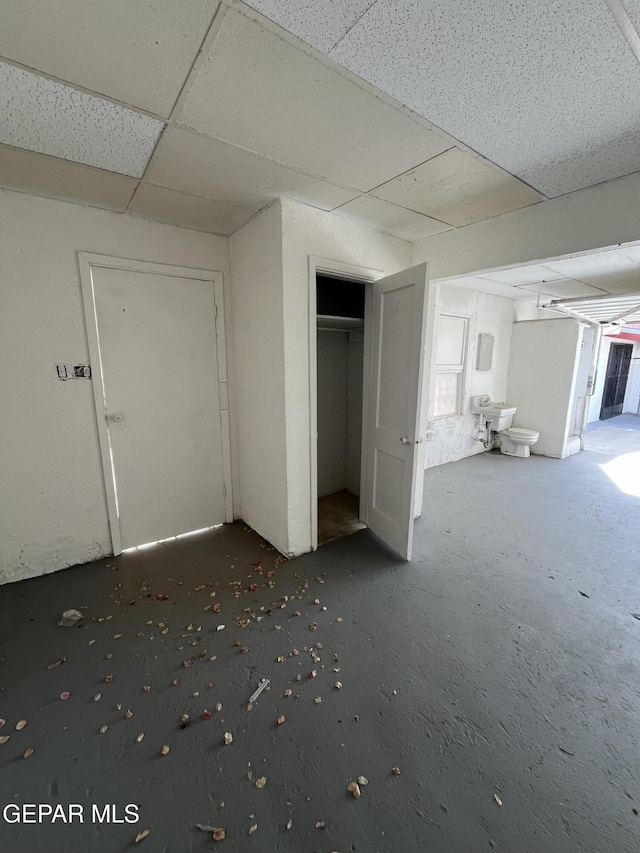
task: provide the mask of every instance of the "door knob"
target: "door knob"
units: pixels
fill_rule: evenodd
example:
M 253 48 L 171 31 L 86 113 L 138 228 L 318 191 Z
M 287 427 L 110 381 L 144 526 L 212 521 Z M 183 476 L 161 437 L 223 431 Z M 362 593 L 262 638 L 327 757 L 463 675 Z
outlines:
M 403 444 L 409 444 L 411 443 L 409 438 L 404 436 L 402 437 L 400 437 L 400 442 Z
M 107 416 L 109 420 L 118 423 L 122 421 L 122 417 L 123 417 L 121 412 L 113 412 Z

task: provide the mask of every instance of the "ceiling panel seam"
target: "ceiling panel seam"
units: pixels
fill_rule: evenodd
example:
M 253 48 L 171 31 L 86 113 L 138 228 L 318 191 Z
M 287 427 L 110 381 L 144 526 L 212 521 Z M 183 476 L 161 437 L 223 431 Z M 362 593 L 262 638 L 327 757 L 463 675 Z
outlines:
M 452 146 L 458 146 L 470 153 L 479 154 L 464 143 L 431 122 L 426 118 L 337 62 L 326 54 L 299 38 L 257 11 L 238 0 L 221 0 L 221 4 L 259 25 L 264 29 L 339 75 L 344 79 L 371 95 L 442 139 L 451 143 Z
M 349 200 L 334 208 L 329 212 L 335 212 L 361 198 L 369 198 L 375 201 L 392 207 L 396 207 L 413 215 L 434 221 L 447 227 L 448 230 L 457 228 L 438 218 L 404 206 L 394 201 L 393 202 L 386 199 L 382 199 L 375 196 L 371 195 L 371 191 L 365 193 L 361 193 L 358 198 Z
M 364 194 L 370 190 L 364 191 L 335 180 L 323 175 L 303 170 L 297 166 L 293 166 L 286 162 L 238 144 L 222 137 L 212 135 L 186 124 L 182 124 L 174 120 L 168 120 L 167 125 L 187 131 L 204 139 L 215 141 L 227 147 L 235 149 L 283 168 L 314 180 L 326 182 L 346 190 L 354 192 L 360 195 Z
M 159 114 L 131 104 L 127 102 L 120 100 L 59 77 L 41 71 L 28 65 L 0 56 L 0 62 L 14 67 L 30 73 L 34 75 L 64 86 L 79 92 L 140 114 L 166 124 L 169 120 Z
M 190 126 L 178 123 L 173 116 L 180 108 L 189 89 L 189 85 L 205 60 L 215 41 L 229 10 L 234 10 L 264 27 L 282 40 L 317 60 L 355 85 L 432 132 L 444 140 L 452 143 L 448 150 L 456 147 L 471 155 L 500 173 L 514 178 L 546 198 L 539 190 L 496 164 L 434 125 L 422 116 L 346 69 L 336 62 L 244 4 L 239 4 L 233 0 L 221 0 L 214 13 L 210 24 L 183 84 L 168 118 L 49 74 L 11 60 L 0 60 L 37 75 L 149 117 L 162 121 L 165 126 L 170 125 L 186 128 L 203 137 L 210 138 L 315 179 L 329 182 L 344 189 L 362 194 L 372 192 L 390 181 L 369 188 L 364 191 L 315 173 L 305 171 L 257 151 L 238 145 L 223 138 L 203 133 Z M 152 153 L 141 179 L 146 183 L 146 174 L 153 159 Z M 423 164 L 417 163 L 409 169 L 388 180 L 393 180 Z M 376 1 L 368 7 L 367 12 L 375 5 Z
M 209 53 L 212 49 L 226 17 L 228 12 L 228 7 L 221 1 L 215 11 L 207 31 L 195 56 L 178 95 L 169 114 L 169 121 L 181 109 L 192 82 L 206 60 Z
M 364 17 L 379 0 L 374 0 L 370 4 L 354 22 L 350 25 L 346 31 L 332 46 L 327 52 L 328 54 L 338 46 L 338 45 L 349 33 Z
M 622 0 L 604 0 L 626 42 L 638 62 L 640 62 L 640 38 L 627 12 Z

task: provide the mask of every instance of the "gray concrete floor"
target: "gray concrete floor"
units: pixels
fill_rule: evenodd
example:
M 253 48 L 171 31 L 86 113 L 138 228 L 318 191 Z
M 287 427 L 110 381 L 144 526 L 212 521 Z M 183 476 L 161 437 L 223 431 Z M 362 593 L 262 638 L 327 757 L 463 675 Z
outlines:
M 273 565 L 275 553 L 243 524 L 2 588 L 0 712 L 11 740 L 0 747 L 1 802 L 107 804 L 139 803 L 141 819 L 137 825 L 60 825 L 0 826 L 1 851 L 126 851 L 140 830 L 152 830 L 138 849 L 174 853 L 218 849 L 196 822 L 227 829 L 220 850 L 307 853 L 398 851 L 540 853 L 630 853 L 640 848 L 640 624 L 631 614 L 640 611 L 640 501 L 621 492 L 602 470 L 604 455 L 584 452 L 563 461 L 534 457 L 525 460 L 489 453 L 427 471 L 424 514 L 415 526 L 415 560 L 403 564 L 366 529 L 285 564 Z M 86 608 L 79 628 L 58 628 L 59 615 L 68 607 Z M 263 675 L 273 686 L 247 711 L 247 699 Z M 361 773 L 370 780 L 357 801 L 345 790 Z M 183 713 L 192 715 L 189 727 L 179 728 Z M 221 745 L 226 730 L 233 734 L 233 744 Z M 253 784 L 260 775 L 268 778 L 263 790 Z M 65 656 L 66 662 L 49 671 L 47 665 Z M 18 719 L 27 719 L 26 729 L 14 731 Z
M 345 490 L 336 493 L 318 498 L 318 544 L 321 545 L 363 529 L 366 525 L 358 519 L 360 498 Z
M 632 414 L 624 414 L 605 420 L 599 420 L 589 423 L 587 427 L 587 433 L 602 428 L 615 428 L 619 429 L 640 431 L 640 417 Z

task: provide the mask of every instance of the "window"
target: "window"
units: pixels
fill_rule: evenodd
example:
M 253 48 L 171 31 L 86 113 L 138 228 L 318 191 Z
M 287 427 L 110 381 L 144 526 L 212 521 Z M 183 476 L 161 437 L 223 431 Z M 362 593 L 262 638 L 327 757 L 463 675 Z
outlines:
M 464 365 L 467 346 L 467 338 L 468 318 L 446 314 L 439 314 L 437 327 L 436 370 L 434 402 L 434 417 L 444 417 L 460 414 L 461 410 L 464 382 Z

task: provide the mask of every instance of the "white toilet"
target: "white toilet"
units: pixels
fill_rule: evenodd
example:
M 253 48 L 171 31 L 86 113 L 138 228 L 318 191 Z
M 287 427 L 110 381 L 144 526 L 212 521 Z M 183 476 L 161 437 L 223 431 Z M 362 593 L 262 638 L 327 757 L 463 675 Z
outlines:
M 498 439 L 500 447 L 500 451 L 502 454 L 524 458 L 529 457 L 530 453 L 530 446 L 536 443 L 539 438 L 539 431 L 515 427 L 511 427 L 498 433 Z
M 530 447 L 538 441 L 540 435 L 538 431 L 512 426 L 513 418 L 517 410 L 517 407 L 491 401 L 487 395 L 480 395 L 472 397 L 471 412 L 484 416 L 488 428 L 492 436 L 497 437 L 501 454 L 525 458 L 530 456 Z M 484 446 L 490 446 L 492 442 L 487 442 Z

